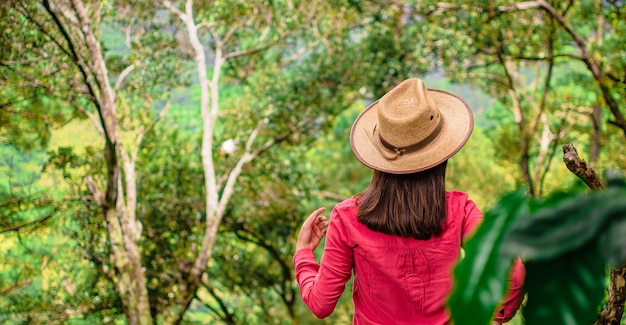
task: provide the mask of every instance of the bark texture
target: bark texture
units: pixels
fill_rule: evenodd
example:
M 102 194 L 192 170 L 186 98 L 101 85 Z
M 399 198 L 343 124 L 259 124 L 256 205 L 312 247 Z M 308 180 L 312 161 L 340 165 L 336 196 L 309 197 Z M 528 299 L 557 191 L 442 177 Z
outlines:
M 563 149 L 563 160 L 567 168 L 578 177 L 585 182 L 588 187 L 594 190 L 600 190 L 605 188 L 605 186 L 598 175 L 595 170 L 587 166 L 587 164 L 584 160 L 580 158 L 575 147 L 571 144 L 567 144 L 562 147 Z

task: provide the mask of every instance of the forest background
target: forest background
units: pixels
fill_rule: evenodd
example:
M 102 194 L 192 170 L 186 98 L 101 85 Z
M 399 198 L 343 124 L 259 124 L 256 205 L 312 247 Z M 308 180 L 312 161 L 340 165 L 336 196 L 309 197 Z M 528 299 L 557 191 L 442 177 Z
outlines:
M 573 143 L 590 166 L 599 171 L 626 169 L 625 141 L 626 133 L 626 9 L 622 0 L 546 1 L 370 1 L 274 0 L 158 1 L 11 0 L 0 2 L 0 313 L 2 324 L 349 324 L 352 310 L 348 288 L 332 317 L 317 321 L 301 303 L 291 264 L 297 230 L 304 217 L 317 206 L 330 206 L 364 189 L 372 173 L 353 159 L 347 137 L 356 114 L 399 82 L 410 77 L 424 78 L 428 87 L 448 90 L 467 100 L 475 113 L 476 127 L 468 145 L 448 164 L 448 187 L 464 190 L 486 211 L 506 193 L 522 187 L 529 198 L 540 198 L 575 186 L 579 181 L 562 163 L 561 145 Z

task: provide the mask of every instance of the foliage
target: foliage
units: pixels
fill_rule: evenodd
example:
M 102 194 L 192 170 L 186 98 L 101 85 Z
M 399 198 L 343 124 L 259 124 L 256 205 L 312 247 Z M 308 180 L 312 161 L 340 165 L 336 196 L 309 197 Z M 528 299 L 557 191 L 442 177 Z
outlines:
M 528 301 L 523 311 L 525 320 L 530 324 L 589 324 L 594 320 L 604 295 L 605 286 L 604 277 L 607 265 L 618 265 L 626 260 L 623 239 L 626 235 L 626 183 L 623 175 L 609 175 L 609 188 L 603 191 L 586 193 L 576 187 L 566 192 L 556 194 L 544 200 L 530 200 L 520 191 L 503 197 L 495 207 L 486 213 L 484 223 L 466 245 L 466 256 L 455 269 L 456 287 L 450 299 L 453 320 L 465 324 L 485 324 L 489 322 L 500 299 L 505 293 L 507 273 L 515 256 L 522 256 L 527 272 L 525 286 L 528 296 Z M 471 320 L 467 319 L 468 314 L 474 315 Z
M 162 324 L 171 310 L 182 311 L 183 322 L 262 323 L 346 323 L 352 318 L 349 289 L 331 319 L 315 320 L 300 302 L 289 266 L 297 227 L 312 208 L 323 205 L 329 208 L 340 199 L 362 191 L 371 173 L 353 158 L 348 143 L 349 129 L 357 113 L 404 78 L 446 73 L 454 81 L 484 89 L 499 102 L 477 110 L 478 125 L 470 142 L 449 164 L 449 187 L 470 191 L 480 206 L 490 206 L 502 193 L 524 183 L 521 171 L 515 168 L 522 154 L 518 148 L 526 132 L 518 129 L 507 89 L 501 85 L 503 66 L 494 60 L 492 49 L 503 49 L 507 59 L 544 53 L 550 33 L 548 20 L 532 12 L 494 14 L 484 2 L 446 9 L 436 2 L 355 1 L 231 1 L 193 2 L 201 43 L 210 64 L 220 40 L 224 53 L 247 55 L 230 56 L 220 71 L 219 115 L 212 138 L 212 156 L 220 185 L 236 165 L 253 130 L 260 132 L 252 147 L 276 140 L 276 144 L 244 166 L 226 210 L 208 269 L 187 306 L 178 301 L 189 280 L 189 270 L 200 249 L 207 212 L 201 156 L 201 90 L 191 64 L 193 52 L 178 19 L 147 1 L 84 1 L 115 96 L 115 109 L 119 130 L 120 158 L 139 150 L 134 169 L 119 172 L 123 179 L 137 175 L 137 217 L 142 227 L 139 249 L 152 316 Z M 0 232 L 0 291 L 1 320 L 12 322 L 92 323 L 123 322 L 122 296 L 114 285 L 116 266 L 112 251 L 118 244 L 112 241 L 101 210 L 86 184 L 104 188 L 107 172 L 103 138 L 99 132 L 96 99 L 88 91 L 90 78 L 80 74 L 95 71 L 69 1 L 8 1 L 0 3 L 0 69 L 0 143 L 12 145 L 0 147 L 0 229 L 18 229 Z M 570 62 L 575 53 L 567 36 L 559 32 L 554 48 L 564 50 L 556 63 L 545 113 L 551 133 L 589 143 L 594 131 L 587 116 L 601 96 L 583 64 Z M 608 29 L 602 42 L 589 42 L 593 55 L 611 75 L 623 73 L 623 39 L 616 33 L 624 30 L 623 10 L 604 2 L 600 9 Z M 532 86 L 544 76 L 546 63 L 519 63 L 523 112 L 533 113 L 541 96 Z M 610 124 L 602 123 L 604 149 L 600 150 L 600 166 L 624 166 L 623 141 Z M 593 35 L 598 21 L 584 15 L 596 12 L 590 1 L 574 2 L 568 18 L 582 35 Z M 571 185 L 563 181 L 564 171 L 551 167 L 545 192 Z M 66 39 L 45 9 L 45 3 L 58 15 L 70 36 Z M 528 145 L 531 165 L 541 160 L 539 146 Z M 623 99 L 623 88 L 610 87 L 613 97 Z M 165 120 L 154 123 L 170 102 Z M 223 143 L 233 143 L 233 153 L 221 149 Z M 125 190 L 119 192 L 122 205 L 130 193 Z M 493 237 L 493 244 L 502 239 L 503 234 Z M 483 73 L 499 78 L 481 79 Z M 173 1 L 182 11 L 184 3 Z M 209 64 L 208 75 L 216 71 Z M 519 46 L 519 38 L 529 39 Z
M 0 21 L 0 57 L 0 119 L 2 144 L 8 144 L 21 149 L 29 149 L 45 147 L 49 141 L 53 130 L 69 120 L 78 116 L 64 104 L 64 95 L 75 88 L 73 84 L 65 82 L 74 72 L 70 69 L 59 69 L 68 64 L 60 56 L 60 50 L 45 37 L 50 28 L 50 24 L 38 24 L 29 19 L 27 15 L 32 15 L 37 18 L 41 17 L 41 13 L 31 11 L 37 6 L 31 1 L 11 1 L 0 3 L 0 16 L 6 17 Z M 56 89 L 52 97 L 45 88 Z M 56 56 L 59 60 L 47 60 Z
M 75 202 L 58 199 L 64 195 L 61 191 L 46 191 L 46 180 L 41 179 L 41 170 L 46 165 L 45 154 L 37 150 L 26 156 L 9 146 L 1 146 L 1 150 L 0 173 L 9 176 L 0 187 L 0 236 L 1 240 L 0 270 L 0 322 L 15 323 L 39 323 L 48 322 L 59 323 L 71 320 L 78 314 L 88 322 L 101 322 L 114 316 L 118 308 L 116 295 L 112 295 L 107 282 L 89 258 L 89 254 L 82 250 L 81 242 L 72 235 L 77 234 L 78 225 L 70 216 L 76 207 Z M 59 169 L 64 170 L 65 166 L 72 155 L 66 147 L 55 159 Z M 63 177 L 71 177 L 64 173 Z
M 362 101 L 358 101 L 348 109 L 338 115 L 333 121 L 331 128 L 322 134 L 314 145 L 307 151 L 306 160 L 311 167 L 310 172 L 316 176 L 320 192 L 316 196 L 322 201 L 317 204 L 327 204 L 331 206 L 340 201 L 364 190 L 369 183 L 371 176 L 371 170 L 360 163 L 354 157 L 350 147 L 349 135 L 352 124 L 357 115 L 366 107 Z
M 484 210 L 490 207 L 503 195 L 517 188 L 515 173 L 515 166 L 511 162 L 503 161 L 501 162 L 496 159 L 498 152 L 493 140 L 489 139 L 485 134 L 485 128 L 479 125 L 475 125 L 471 138 L 461 150 L 453 157 L 449 161 L 446 173 L 447 189 L 459 189 L 469 194 L 470 198 L 476 202 L 477 206 Z M 467 177 L 467 175 L 472 175 L 472 177 Z
M 144 227 L 141 243 L 143 259 L 146 269 L 147 285 L 151 309 L 154 316 L 163 314 L 165 309 L 173 303 L 173 294 L 177 291 L 178 281 L 189 272 L 189 263 L 194 253 L 194 247 L 199 240 L 199 231 L 202 227 L 203 208 L 202 187 L 203 179 L 199 163 L 199 157 L 194 153 L 197 148 L 197 137 L 189 135 L 179 127 L 166 128 L 161 126 L 146 135 L 138 160 L 137 173 L 142 176 L 138 179 L 138 190 L 137 215 Z
M 437 55 L 437 63 L 453 81 L 477 86 L 498 101 L 496 109 L 488 113 L 495 123 L 486 132 L 493 139 L 498 159 L 504 163 L 514 163 L 518 166 L 517 183 L 527 187 L 531 196 L 538 196 L 562 188 L 561 180 L 568 172 L 563 169 L 556 169 L 559 143 L 576 142 L 590 152 L 590 161 L 595 164 L 600 146 L 607 145 L 615 133 L 625 134 L 619 120 L 623 120 L 624 102 L 615 99 L 624 97 L 623 38 L 614 37 L 624 29 L 623 19 L 618 23 L 616 19 L 623 18 L 626 13 L 621 5 L 613 2 L 583 1 L 550 3 L 542 1 L 517 3 L 508 1 L 458 1 L 451 3 L 435 1 L 412 1 L 407 6 L 414 15 L 430 22 L 428 35 L 435 40 L 433 50 Z M 597 117 L 596 108 L 603 111 L 604 117 Z

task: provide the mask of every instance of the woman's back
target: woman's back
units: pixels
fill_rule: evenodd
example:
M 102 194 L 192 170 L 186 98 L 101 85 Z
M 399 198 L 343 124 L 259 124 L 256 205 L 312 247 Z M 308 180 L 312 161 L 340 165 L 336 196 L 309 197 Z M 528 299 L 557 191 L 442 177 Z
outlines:
M 481 222 L 482 215 L 465 193 L 454 191 L 447 194 L 447 221 L 442 235 L 428 240 L 417 240 L 412 238 L 389 235 L 371 230 L 357 220 L 357 196 L 349 199 L 337 205 L 332 213 L 326 241 L 326 246 L 319 272 L 321 276 L 315 279 L 316 271 L 310 273 L 299 267 L 298 256 L 293 257 L 299 282 L 308 276 L 312 282 L 308 292 L 302 292 L 304 301 L 315 314 L 322 317 L 333 312 L 337 297 L 344 291 L 343 283 L 354 267 L 353 299 L 355 307 L 354 324 L 444 324 L 450 319 L 445 309 L 445 300 L 451 289 L 451 268 L 458 259 L 463 233 L 467 233 Z
M 478 225 L 482 217 L 480 212 L 464 193 L 452 192 L 447 194 L 447 219 L 443 234 L 428 240 L 416 240 L 412 238 L 393 236 L 372 231 L 354 219 L 354 206 L 348 206 L 345 217 L 346 226 L 349 227 L 354 247 L 354 268 L 355 278 L 354 285 L 356 292 L 354 298 L 356 319 L 363 318 L 364 323 L 368 319 L 385 324 L 403 324 L 445 324 L 448 319 L 448 314 L 445 310 L 444 304 L 452 285 L 451 276 L 452 266 L 458 261 L 464 225 Z M 337 216 L 344 218 L 340 210 Z

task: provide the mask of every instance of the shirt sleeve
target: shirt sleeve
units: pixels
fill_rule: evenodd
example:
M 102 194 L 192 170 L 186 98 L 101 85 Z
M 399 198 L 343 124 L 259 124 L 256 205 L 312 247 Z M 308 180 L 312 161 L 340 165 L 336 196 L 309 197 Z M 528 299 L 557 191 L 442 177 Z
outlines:
M 525 268 L 520 258 L 519 257 L 514 261 L 513 266 L 508 278 L 508 289 L 504 299 L 498 308 L 495 316 L 495 320 L 501 323 L 507 322 L 511 320 L 519 309 L 524 298 L 525 293 L 523 287 L 525 275 Z
M 353 266 L 353 252 L 349 240 L 349 234 L 338 213 L 337 209 L 332 210 L 329 226 L 327 231 L 324 252 L 319 266 L 311 249 L 301 249 L 296 252 L 293 259 L 296 276 L 296 280 L 300 287 L 300 294 L 304 303 L 317 318 L 325 318 L 332 313 L 345 288 L 346 284 L 350 278 Z

